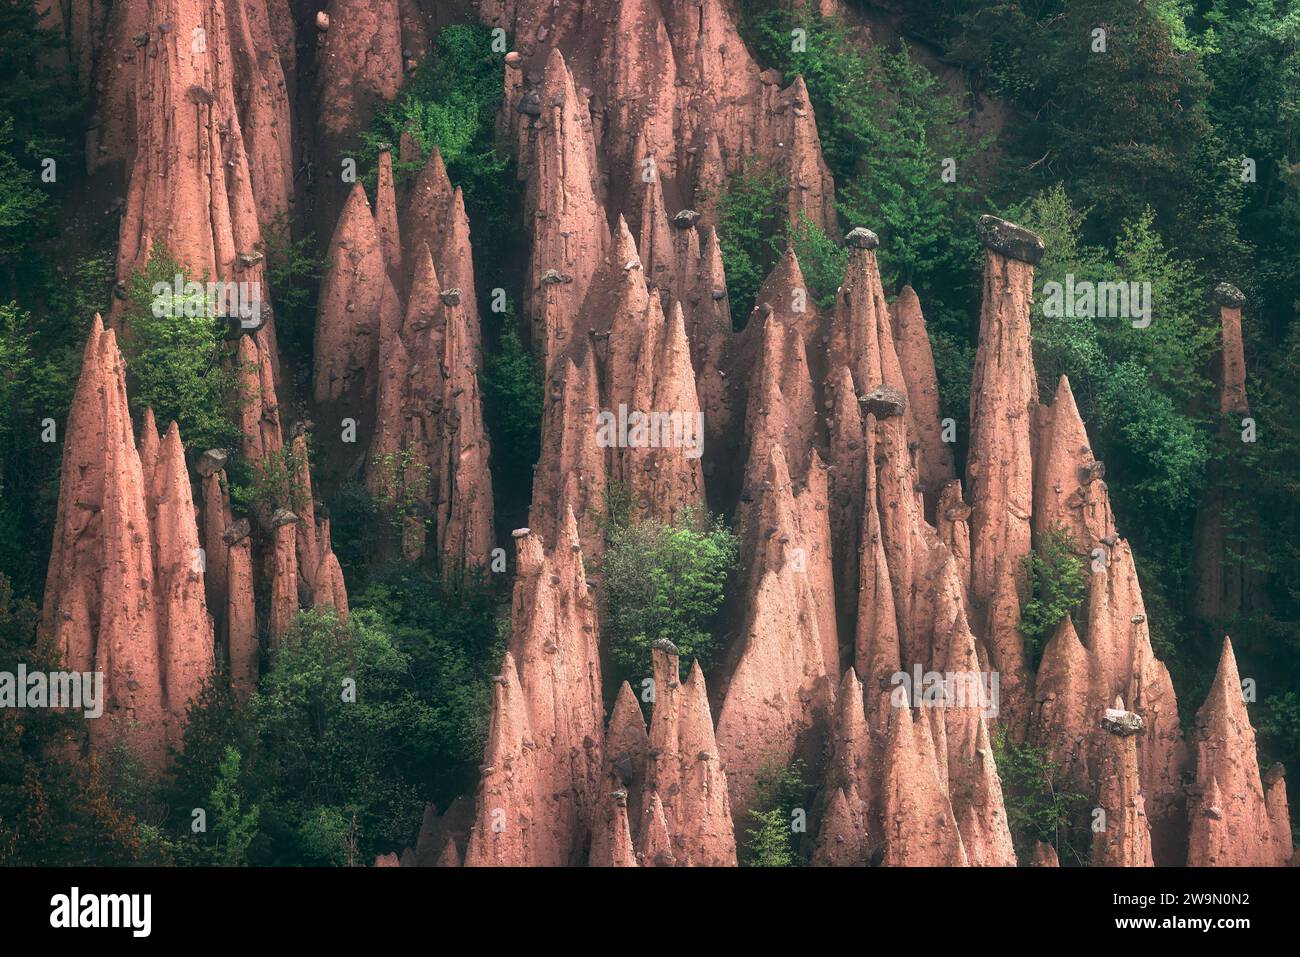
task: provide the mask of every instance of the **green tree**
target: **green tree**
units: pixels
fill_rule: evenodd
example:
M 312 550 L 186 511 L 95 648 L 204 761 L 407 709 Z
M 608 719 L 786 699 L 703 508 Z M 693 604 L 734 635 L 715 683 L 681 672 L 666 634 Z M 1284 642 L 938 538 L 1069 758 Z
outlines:
M 326 812 L 357 819 L 361 859 L 410 842 L 419 825 L 423 806 L 418 785 L 400 772 L 419 742 L 429 734 L 435 713 L 414 687 L 409 656 L 396 647 L 377 614 L 358 608 L 344 625 L 327 612 L 303 612 L 272 653 L 270 665 L 248 707 L 257 745 L 249 767 L 258 783 L 251 797 L 261 807 L 262 833 L 267 843 L 262 863 L 334 864 L 345 850 L 340 844 L 330 853 L 318 843 L 304 842 L 303 833 Z
M 687 515 L 680 526 L 653 521 L 627 525 L 617 524 L 610 529 L 602 566 L 606 579 L 609 613 L 605 636 L 616 677 L 624 678 L 644 673 L 651 656 L 649 647 L 658 639 L 671 640 L 685 659 L 698 658 L 706 671 L 718 660 L 724 645 L 715 629 L 717 615 L 723 603 L 726 581 L 738 558 L 738 539 L 722 522 L 697 513 Z
M 208 807 L 214 823 L 212 830 L 212 863 L 228 866 L 246 865 L 249 846 L 256 834 L 260 813 L 258 806 L 254 805 L 246 811 L 242 810 L 241 786 L 240 782 L 241 756 L 238 748 L 227 746 L 218 768 L 218 776 L 208 800 Z
M 1087 830 L 1075 826 L 1088 802 L 1087 797 L 1074 791 L 1059 773 L 1059 766 L 1050 760 L 1046 749 L 1027 743 L 1015 743 L 1004 729 L 997 729 L 993 737 L 995 762 L 1002 785 L 1004 804 L 1017 856 L 1022 861 L 1031 860 L 1036 842 L 1041 841 L 1054 847 L 1062 864 L 1086 864 L 1089 848 Z
M 1029 585 L 1029 597 L 1022 606 L 1019 628 L 1025 639 L 1030 658 L 1036 663 L 1046 640 L 1065 617 L 1076 611 L 1086 597 L 1088 586 L 1087 571 L 1084 561 L 1075 554 L 1073 540 L 1067 531 L 1058 526 L 1051 529 L 1021 561 L 1021 570 Z
M 797 813 L 806 806 L 809 788 L 805 780 L 806 769 L 802 761 L 796 760 L 789 765 L 768 763 L 759 768 L 755 780 L 754 793 L 739 857 L 743 867 L 788 867 L 801 866 L 803 861 L 794 830 Z
M 174 288 L 177 276 L 183 285 L 188 280 L 182 267 L 165 250 L 155 247 L 145 268 L 131 277 L 123 326 L 128 330 L 123 343 L 128 373 L 129 393 L 133 415 L 140 416 L 146 408 L 152 408 L 161 427 L 176 420 L 188 448 L 235 448 L 240 437 L 230 406 L 238 382 L 233 371 L 222 361 L 225 356 L 224 335 L 229 327 L 227 320 L 214 315 L 204 296 L 165 298 L 157 290 Z
M 754 304 L 760 287 L 784 249 L 781 225 L 786 215 L 785 205 L 781 202 L 782 185 L 776 171 L 752 160 L 739 172 L 729 179 L 725 188 L 716 198 L 718 207 L 718 234 L 734 322 L 742 326 Z

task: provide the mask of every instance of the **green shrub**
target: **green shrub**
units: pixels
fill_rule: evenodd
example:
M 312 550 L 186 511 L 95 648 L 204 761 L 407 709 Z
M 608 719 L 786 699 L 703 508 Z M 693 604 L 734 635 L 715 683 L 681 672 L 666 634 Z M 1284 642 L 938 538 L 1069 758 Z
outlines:
M 790 239 L 810 296 L 819 309 L 833 309 L 837 291 L 845 276 L 848 260 L 848 249 L 840 245 L 819 226 L 801 215 L 799 225 L 791 231 Z
M 1085 562 L 1073 552 L 1074 543 L 1069 533 L 1059 527 L 1053 527 L 1037 544 L 1036 548 L 1021 560 L 1021 569 L 1028 582 L 1030 596 L 1021 609 L 1020 630 L 1025 639 L 1030 659 L 1036 662 L 1046 641 L 1062 619 L 1076 610 L 1087 595 L 1088 582 Z
M 738 173 L 730 178 L 724 190 L 716 197 L 718 205 L 718 233 L 734 324 L 742 327 L 754 305 L 760 287 L 784 250 L 784 225 L 787 212 L 783 201 L 783 183 L 775 170 L 751 161 Z
M 294 224 L 283 211 L 270 223 L 263 227 L 261 249 L 265 258 L 265 276 L 274 307 L 276 336 L 282 357 L 307 360 L 311 357 L 317 301 L 321 279 L 328 262 L 316 253 L 316 237 L 309 232 L 294 239 Z
M 376 853 L 408 844 L 418 828 L 423 808 L 419 785 L 404 772 L 416 743 L 428 735 L 435 718 L 431 704 L 421 696 L 412 676 L 410 656 L 397 647 L 378 615 L 358 608 L 343 625 L 330 613 L 303 611 L 272 653 L 268 670 L 247 707 L 256 749 L 249 757 L 255 785 L 252 799 L 262 808 L 263 863 L 340 863 L 347 853 L 345 834 L 332 846 L 303 836 L 322 837 L 315 824 L 324 812 L 357 819 L 361 860 L 371 860 Z
M 1061 863 L 1086 864 L 1089 846 L 1087 830 L 1074 826 L 1088 801 L 1087 796 L 1074 792 L 1058 773 L 1059 767 L 1050 760 L 1046 749 L 1027 743 L 1018 744 L 1009 738 L 1006 728 L 998 728 L 993 735 L 995 764 L 1002 784 L 1003 800 L 1017 856 L 1020 861 L 1030 861 L 1037 841 L 1041 841 L 1056 848 Z
M 651 657 L 650 647 L 655 640 L 667 639 L 676 644 L 683 659 L 699 658 L 702 668 L 709 669 L 721 655 L 723 643 L 713 629 L 723 601 L 727 577 L 737 561 L 738 540 L 719 518 L 711 521 L 701 514 L 690 514 L 679 527 L 655 521 L 611 527 L 602 566 L 606 578 L 609 618 L 605 633 L 609 655 L 618 678 L 643 674 Z
M 473 254 L 477 284 L 484 299 L 493 287 L 513 288 L 519 279 L 512 271 L 512 260 L 523 242 L 523 232 L 517 226 L 522 195 L 511 152 L 499 149 L 496 139 L 496 117 L 504 96 L 504 53 L 492 50 L 492 29 L 478 24 L 458 24 L 443 28 L 437 35 L 428 54 L 392 104 L 377 112 L 368 130 L 362 132 L 358 167 L 368 170 L 367 186 L 374 186 L 377 155 L 382 144 L 398 145 L 404 132 L 411 134 L 422 149 L 419 159 L 406 165 L 395 159 L 394 174 L 399 184 L 416 174 L 435 145 L 440 150 L 452 184 L 461 188 L 474 235 Z
M 796 812 L 804 808 L 809 789 L 805 780 L 807 768 L 797 759 L 788 766 L 768 764 L 758 769 L 746 829 L 739 853 L 741 866 L 756 867 L 788 867 L 801 866 L 803 862 L 795 835 Z
M 152 408 L 161 429 L 174 420 L 179 424 L 182 438 L 189 448 L 233 448 L 239 443 L 239 432 L 232 414 L 231 401 L 238 379 L 222 362 L 227 321 L 211 315 L 203 299 L 173 301 L 172 307 L 155 316 L 155 283 L 172 288 L 177 275 L 187 282 L 183 268 L 163 248 L 155 247 L 145 268 L 131 277 L 128 287 L 128 302 L 124 317 L 126 333 L 123 343 L 133 415 L 141 416 L 145 408 Z M 194 317 L 184 314 L 191 310 L 200 314 Z

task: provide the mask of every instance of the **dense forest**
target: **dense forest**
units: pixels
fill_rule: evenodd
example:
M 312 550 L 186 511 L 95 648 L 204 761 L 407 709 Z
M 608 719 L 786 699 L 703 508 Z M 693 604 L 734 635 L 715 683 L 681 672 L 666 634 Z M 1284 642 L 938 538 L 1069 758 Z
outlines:
M 945 416 L 955 419 L 960 475 L 981 296 L 976 220 L 990 211 L 1035 230 L 1047 247 L 1035 279 L 1034 358 L 1045 398 L 1067 374 L 1137 562 L 1155 648 L 1172 673 L 1187 729 L 1212 680 L 1224 634 L 1231 635 L 1243 676 L 1258 682 L 1250 711 L 1264 763 L 1300 764 L 1300 339 L 1300 0 L 903 0 L 843 3 L 843 15 L 820 17 L 812 4 L 741 0 L 732 6 L 743 38 L 761 65 L 804 77 L 835 186 L 841 235 L 810 222 L 784 230 L 780 186 L 758 165 L 730 178 L 716 199 L 732 316 L 739 325 L 788 244 L 795 249 L 816 302 L 832 304 L 847 256 L 841 232 L 865 223 L 880 236 L 880 273 L 890 298 L 910 284 L 923 294 Z M 495 674 L 510 627 L 510 581 L 494 573 L 455 588 L 377 544 L 408 512 L 350 477 L 322 484 L 352 609 L 349 621 L 305 610 L 265 666 L 248 708 L 233 708 L 230 684 L 217 677 L 194 707 L 172 781 L 150 787 L 127 759 L 62 757 L 74 723 L 68 715 L 0 713 L 0 863 L 359 864 L 414 842 L 426 804 L 444 808 L 476 784 Z M 121 301 L 136 333 L 125 345 L 133 416 L 151 407 L 160 422 L 177 421 L 191 451 L 235 446 L 238 426 L 221 366 L 222 327 L 150 323 L 147 290 L 178 270 L 164 250 L 127 286 L 113 283 L 121 198 L 89 192 L 83 138 L 96 119 L 60 50 L 64 39 L 41 24 L 30 0 L 0 0 L 0 671 L 58 658 L 36 635 L 59 493 L 61 442 L 91 315 Z M 383 146 L 409 134 L 440 150 L 472 223 L 485 357 L 481 377 L 500 530 L 525 525 L 541 432 L 543 381 L 519 322 L 524 198 L 510 151 L 497 135 L 503 71 L 488 28 L 466 23 L 444 27 L 396 100 L 377 111 L 353 156 L 372 197 Z M 606 554 L 611 679 L 632 675 L 654 639 L 669 636 L 708 669 L 723 654 L 716 626 L 738 547 L 723 518 L 701 515 L 679 525 L 632 526 L 611 499 Z M 306 404 L 313 328 L 328 236 L 305 215 L 266 235 L 264 252 L 292 404 Z M 1009 816 L 1020 840 L 1058 831 L 1072 812 L 1035 750 L 1001 741 Z M 1066 278 L 1151 283 L 1151 322 L 1142 328 L 1110 318 L 1044 315 L 1045 287 Z M 1240 601 L 1207 617 L 1195 594 L 1196 515 L 1206 507 L 1224 514 L 1231 560 L 1248 569 Z M 1211 293 L 1221 281 L 1242 289 L 1250 423 L 1218 411 L 1219 322 Z M 796 765 L 767 781 L 740 859 L 749 864 L 794 865 L 803 859 L 778 826 L 807 785 Z M 1035 607 L 1023 609 L 1027 643 L 1040 642 L 1081 597 L 1067 579 L 1080 572 L 1047 540 L 1034 555 Z M 230 499 L 246 509 L 283 505 L 282 478 L 234 461 Z M 368 688 L 360 704 L 340 701 L 335 689 L 355 678 Z M 188 808 L 207 807 L 206 832 L 194 832 Z M 495 289 L 506 289 L 507 309 L 489 302 Z M 399 185 L 419 173 L 396 165 Z

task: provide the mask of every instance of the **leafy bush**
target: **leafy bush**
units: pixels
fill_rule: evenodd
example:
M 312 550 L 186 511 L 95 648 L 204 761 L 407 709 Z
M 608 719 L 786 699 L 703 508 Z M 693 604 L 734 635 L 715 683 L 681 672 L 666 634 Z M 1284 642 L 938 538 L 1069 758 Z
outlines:
M 1077 610 L 1087 594 L 1088 584 L 1086 565 L 1074 552 L 1072 539 L 1067 531 L 1055 526 L 1037 544 L 1036 549 L 1022 559 L 1021 568 L 1028 581 L 1030 596 L 1021 609 L 1020 630 L 1025 639 L 1031 660 L 1036 661 L 1046 640 L 1063 618 Z
M 1065 781 L 1058 778 L 1059 767 L 1049 759 L 1046 749 L 1027 743 L 1019 744 L 1010 739 L 1005 728 L 998 728 L 993 737 L 995 763 L 1002 785 L 1004 804 L 1017 856 L 1022 861 L 1031 860 L 1036 842 L 1041 841 L 1054 847 L 1062 863 L 1086 864 L 1089 845 L 1087 834 L 1073 825 L 1089 799 L 1084 795 L 1071 791 Z
M 264 509 L 270 512 L 283 507 L 300 515 L 308 506 L 306 495 L 308 480 L 302 471 L 309 465 L 296 455 L 292 444 L 285 444 L 279 449 L 267 454 L 260 462 L 247 462 L 241 458 L 234 461 L 230 467 L 229 493 L 233 505 L 242 510 Z
M 801 866 L 803 862 L 795 836 L 794 823 L 796 810 L 805 806 L 809 788 L 805 780 L 806 769 L 801 761 L 796 759 L 788 767 L 768 764 L 761 767 L 756 774 L 754 794 L 746 828 L 739 855 L 741 866 L 758 867 L 788 867 Z
M 418 828 L 423 806 L 418 785 L 403 772 L 415 742 L 427 736 L 435 716 L 430 704 L 421 697 L 412 677 L 410 657 L 398 648 L 375 613 L 358 608 L 345 626 L 331 614 L 314 611 L 300 613 L 292 629 L 272 652 L 270 666 L 247 708 L 257 750 L 250 756 L 263 818 L 264 862 L 337 864 L 357 859 L 342 839 L 326 847 L 317 824 L 323 815 L 357 820 L 361 860 L 409 842 Z
M 974 195 L 972 149 L 965 137 L 960 104 L 943 90 L 938 79 L 916 62 L 905 43 L 892 52 L 876 44 L 861 44 L 840 17 L 820 17 L 806 7 L 800 10 L 775 9 L 756 18 L 748 28 L 761 58 L 790 77 L 800 74 L 808 87 L 826 160 L 836 179 L 839 210 L 850 226 L 868 226 L 882 237 L 879 257 L 885 286 L 909 281 L 925 289 L 931 300 L 954 301 L 952 282 L 966 269 L 976 250 L 973 231 L 975 215 L 969 205 Z M 791 29 L 803 29 L 807 37 L 802 49 L 792 50 Z M 956 180 L 941 177 L 946 159 L 955 162 Z
M 786 208 L 782 202 L 783 184 L 775 170 L 752 161 L 729 180 L 724 190 L 716 197 L 718 205 L 718 233 L 734 323 L 742 326 L 754 304 L 762 283 L 784 250 L 783 229 Z
M 848 249 L 840 245 L 819 226 L 801 215 L 799 225 L 791 231 L 790 240 L 801 269 L 810 297 L 820 309 L 829 309 L 834 306 L 837 291 L 845 275 L 848 261 Z
M 543 401 L 543 383 L 538 363 L 527 351 L 517 332 L 513 312 L 500 313 L 497 350 L 486 355 L 480 376 L 485 420 L 492 442 L 493 487 L 500 513 L 504 516 L 526 516 L 531 496 L 532 468 L 540 456 Z
M 377 112 L 368 130 L 362 132 L 358 167 L 370 170 L 366 184 L 374 186 L 377 155 L 382 144 L 398 145 L 404 132 L 412 135 L 422 149 L 416 162 L 394 164 L 394 178 L 400 183 L 416 174 L 435 145 L 439 148 L 453 184 L 461 188 L 474 235 L 473 253 L 476 276 L 482 296 L 495 287 L 509 288 L 518 279 L 509 272 L 512 255 L 521 247 L 522 235 L 516 224 L 522 195 L 511 153 L 499 149 L 496 140 L 496 116 L 504 95 L 504 53 L 493 51 L 491 28 L 475 24 L 456 24 L 440 30 L 429 53 L 393 103 Z
M 611 662 L 618 677 L 628 677 L 644 673 L 653 641 L 666 638 L 676 644 L 683 659 L 698 658 L 706 671 L 718 660 L 724 644 L 712 629 L 723 601 L 726 579 L 737 561 L 738 539 L 718 517 L 710 522 L 704 515 L 690 514 L 679 527 L 655 521 L 629 525 L 614 525 L 610 531 L 602 568 L 605 573 L 610 617 L 605 632 Z
M 128 303 L 123 319 L 127 332 L 123 342 L 133 414 L 141 415 L 145 408 L 152 408 L 161 427 L 174 420 L 179 424 L 183 439 L 189 448 L 230 448 L 238 444 L 239 434 L 229 403 L 237 382 L 235 374 L 222 363 L 225 320 L 209 315 L 205 302 L 173 302 L 171 309 L 155 316 L 155 282 L 171 288 L 178 275 L 186 282 L 183 268 L 163 248 L 155 247 L 144 270 L 133 275 L 128 285 Z M 184 314 L 192 307 L 200 314 L 192 318 Z
M 294 239 L 294 224 L 283 211 L 270 223 L 263 227 L 261 249 L 265 258 L 265 278 L 274 304 L 276 336 L 282 356 L 307 359 L 311 356 L 319 284 L 327 265 L 327 261 L 316 253 L 316 237 L 309 232 Z
M 473 786 L 485 741 L 491 702 L 491 679 L 505 646 L 499 605 L 492 592 L 478 587 L 449 593 L 436 578 L 407 570 L 353 591 L 350 622 L 341 624 L 332 612 L 304 611 L 271 656 L 269 666 L 247 706 L 238 706 L 226 675 L 214 676 L 190 710 L 184 743 L 165 802 L 174 812 L 163 827 L 144 833 L 147 857 L 162 864 L 309 864 L 343 866 L 370 862 L 375 854 L 413 844 L 426 802 L 444 806 Z M 190 829 L 192 808 L 205 809 L 208 831 L 195 835 Z

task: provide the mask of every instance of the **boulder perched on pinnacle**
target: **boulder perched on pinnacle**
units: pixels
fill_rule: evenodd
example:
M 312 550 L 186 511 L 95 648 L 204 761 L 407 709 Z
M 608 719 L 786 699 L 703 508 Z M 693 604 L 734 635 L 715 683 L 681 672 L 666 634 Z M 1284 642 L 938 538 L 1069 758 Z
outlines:
M 1106 708 L 1101 723 L 1104 729 L 1112 734 L 1123 737 L 1127 737 L 1141 733 L 1144 728 L 1143 718 L 1137 714 L 1118 707 Z
M 1246 298 L 1243 292 L 1235 286 L 1226 282 L 1221 282 L 1214 288 L 1214 299 L 1217 305 L 1233 308 L 1240 308 L 1245 304 Z
M 991 215 L 982 215 L 977 224 L 977 237 L 984 247 L 1000 255 L 1036 266 L 1041 260 L 1045 250 L 1044 243 L 1038 235 L 1025 228 Z
M 874 415 L 879 419 L 901 416 L 906 409 L 906 396 L 900 391 L 884 385 L 880 385 L 858 399 L 864 412 Z
M 846 242 L 850 247 L 867 250 L 873 250 L 879 247 L 879 238 L 874 232 L 863 227 L 854 227 L 845 237 Z

